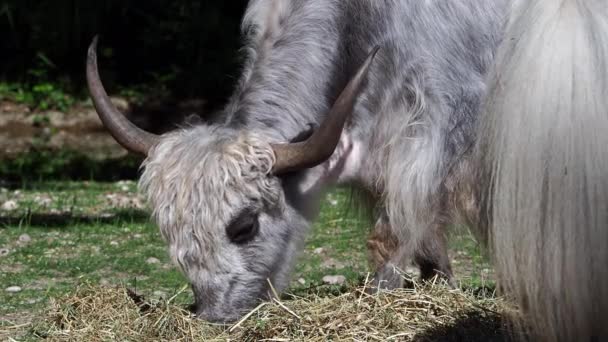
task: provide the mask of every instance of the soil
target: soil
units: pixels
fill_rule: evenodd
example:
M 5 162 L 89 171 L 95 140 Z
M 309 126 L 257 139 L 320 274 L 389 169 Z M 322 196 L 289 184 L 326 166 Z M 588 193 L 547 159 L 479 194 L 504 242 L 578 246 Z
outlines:
M 126 156 L 127 152 L 107 133 L 90 101 L 81 102 L 76 104 L 64 112 L 54 110 L 40 111 L 31 108 L 26 105 L 4 100 L 0 102 L 0 157 L 11 157 L 29 151 L 34 148 L 41 148 L 53 150 L 63 149 L 82 152 L 94 158 L 100 159 Z M 112 97 L 112 101 L 120 111 L 124 113 L 133 122 L 142 129 L 155 133 L 160 134 L 190 123 L 212 120 L 217 115 L 212 115 L 206 108 L 205 100 L 195 99 L 162 103 L 149 103 L 142 105 L 131 103 L 124 98 Z

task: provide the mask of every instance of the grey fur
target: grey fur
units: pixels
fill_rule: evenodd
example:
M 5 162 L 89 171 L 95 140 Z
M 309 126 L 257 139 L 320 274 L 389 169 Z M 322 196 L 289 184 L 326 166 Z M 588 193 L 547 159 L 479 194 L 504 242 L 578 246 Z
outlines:
M 500 41 L 508 0 L 404 0 L 400 1 L 352 0 L 257 0 L 250 2 L 243 25 L 247 40 L 247 58 L 239 85 L 225 111 L 225 122 L 219 125 L 194 127 L 166 134 L 148 156 L 140 184 L 154 210 L 154 216 L 170 246 L 170 253 L 192 283 L 198 315 L 213 321 L 232 321 L 268 295 L 267 277 L 279 292 L 287 285 L 290 270 L 311 221 L 315 218 L 318 197 L 326 186 L 335 182 L 348 182 L 371 193 L 388 215 L 388 220 L 399 243 L 398 251 L 386 267 L 399 266 L 410 261 L 416 251 L 424 250 L 425 235 L 451 221 L 449 204 L 452 194 L 450 180 L 462 178 L 462 158 L 474 141 L 476 120 L 485 91 L 484 80 Z M 319 124 L 348 79 L 375 44 L 382 48 L 373 65 L 367 86 L 343 135 L 353 148 L 339 148 L 325 165 L 280 178 L 269 174 L 274 158 L 269 143 L 288 141 L 312 124 Z M 246 207 L 259 212 L 260 232 L 250 243 L 235 245 L 226 236 L 225 227 Z M 328 171 L 341 162 L 355 166 L 335 177 Z
M 308 229 L 318 210 L 318 198 L 326 186 L 346 182 L 368 194 L 381 216 L 377 226 L 377 236 L 395 239 L 381 249 L 376 282 L 399 287 L 401 280 L 392 270 L 414 259 L 426 270 L 450 272 L 442 232 L 449 222 L 466 222 L 492 251 L 502 286 L 514 296 L 528 315 L 533 336 L 549 341 L 587 341 L 608 339 L 608 272 L 607 225 L 608 115 L 608 7 L 603 0 L 451 0 L 251 0 L 242 25 L 247 41 L 247 58 L 240 82 L 224 113 L 225 121 L 218 125 L 201 125 L 166 134 L 149 153 L 140 182 L 173 258 L 193 284 L 196 314 L 213 321 L 233 321 L 269 295 L 270 284 L 280 291 L 287 285 L 290 271 Z M 342 88 L 373 46 L 380 45 L 382 50 L 372 67 L 367 85 L 332 157 L 321 166 L 280 177 L 270 174 L 275 160 L 271 143 L 288 141 L 312 125 L 318 125 Z M 226 230 L 243 216 L 252 223 L 253 213 L 260 227 L 244 240 L 234 240 Z
M 608 340 L 608 183 L 608 17 L 608 3 L 600 0 L 517 0 L 515 4 L 505 43 L 498 54 L 496 69 L 489 81 L 490 90 L 485 111 L 481 118 L 477 151 L 481 177 L 475 180 L 482 203 L 478 227 L 492 249 L 500 282 L 528 314 L 525 325 L 532 328 L 533 340 L 554 341 L 604 341 Z

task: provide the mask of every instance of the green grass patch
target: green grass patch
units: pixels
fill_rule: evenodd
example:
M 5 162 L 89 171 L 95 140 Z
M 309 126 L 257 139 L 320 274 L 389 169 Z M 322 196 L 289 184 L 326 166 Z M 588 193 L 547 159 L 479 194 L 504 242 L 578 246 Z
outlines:
M 64 149 L 60 150 L 53 150 L 45 148 L 45 141 L 34 143 L 33 148 L 20 154 L 0 159 L 0 180 L 6 183 L 17 184 L 21 187 L 30 187 L 30 183 L 43 188 L 48 187 L 45 182 L 52 180 L 73 180 L 81 180 L 86 184 L 88 180 L 92 179 L 100 181 L 117 181 L 121 179 L 133 179 L 137 177 L 142 158 L 138 156 L 131 155 L 113 158 L 94 158 L 89 154 L 73 150 Z M 58 182 L 50 181 L 51 186 L 57 186 Z M 100 150 L 97 154 L 104 155 L 106 151 Z
M 188 282 L 171 263 L 157 227 L 151 222 L 144 201 L 136 194 L 136 185 L 133 181 L 106 183 L 85 182 L 29 182 L 19 189 L 0 189 L 0 203 L 4 208 L 0 213 L 0 248 L 4 254 L 0 257 L 0 326 L 39 317 L 48 306 L 50 298 L 57 298 L 73 292 L 80 284 L 101 285 L 123 285 L 134 289 L 148 298 L 169 298 L 177 294 L 172 303 L 188 303 L 192 300 L 190 290 L 182 291 Z M 289 292 L 301 295 L 311 294 L 337 294 L 362 283 L 369 271 L 367 261 L 365 241 L 371 225 L 348 206 L 348 190 L 338 189 L 328 194 L 323 202 L 319 219 L 313 226 L 300 260 L 296 267 Z M 450 251 L 456 275 L 463 287 L 474 288 L 493 284 L 491 268 L 480 253 L 477 245 L 468 234 L 454 234 L 450 240 Z M 327 275 L 341 275 L 347 278 L 344 286 L 325 286 L 321 279 Z M 11 287 L 19 287 L 21 291 L 13 292 L 5 291 Z

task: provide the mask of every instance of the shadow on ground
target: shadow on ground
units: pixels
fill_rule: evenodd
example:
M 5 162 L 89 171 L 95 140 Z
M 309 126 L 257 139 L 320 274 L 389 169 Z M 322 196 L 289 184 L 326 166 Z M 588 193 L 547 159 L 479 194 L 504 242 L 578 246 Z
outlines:
M 143 210 L 133 209 L 121 210 L 110 213 L 95 215 L 85 215 L 66 213 L 61 213 L 55 214 L 47 213 L 41 214 L 35 213 L 20 215 L 0 215 L 0 229 L 8 226 L 21 225 L 27 225 L 33 227 L 58 228 L 63 228 L 78 224 L 112 224 L 118 222 L 122 222 L 143 223 L 148 222 L 150 217 L 149 212 Z
M 496 342 L 517 341 L 511 336 L 509 322 L 503 317 L 497 314 L 489 312 L 483 313 L 476 311 L 466 313 L 453 324 L 434 328 L 423 333 L 417 334 L 413 341 L 428 342 L 461 342 L 459 341 L 475 342 L 480 341 Z

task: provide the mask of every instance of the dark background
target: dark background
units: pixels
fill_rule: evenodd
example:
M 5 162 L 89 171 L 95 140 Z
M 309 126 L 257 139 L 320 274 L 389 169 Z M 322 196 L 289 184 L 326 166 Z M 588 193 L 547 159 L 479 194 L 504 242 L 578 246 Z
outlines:
M 240 57 L 238 50 L 242 44 L 240 36 L 240 23 L 247 1 L 223 0 L 210 1 L 156 0 L 137 1 L 127 0 L 3 0 L 0 5 L 0 80 L 28 84 L 51 81 L 64 91 L 79 96 L 84 96 L 84 60 L 87 47 L 95 33 L 100 35 L 100 66 L 105 85 L 111 90 L 118 88 L 132 88 L 151 93 L 151 97 L 166 97 L 181 98 L 204 97 L 212 106 L 221 103 L 229 93 L 238 76 Z
M 85 83 L 85 59 L 88 46 L 95 35 L 99 35 L 99 64 L 102 80 L 110 95 L 122 99 L 128 109 L 121 109 L 136 125 L 156 133 L 162 133 L 175 128 L 193 115 L 210 121 L 225 103 L 238 79 L 243 57 L 240 23 L 248 1 L 242 0 L 209 0 L 205 1 L 175 0 L 0 0 L 0 186 L 21 186 L 25 181 L 64 180 L 111 180 L 137 178 L 141 157 L 128 154 L 114 142 L 100 124 L 91 106 L 87 105 L 88 95 Z

